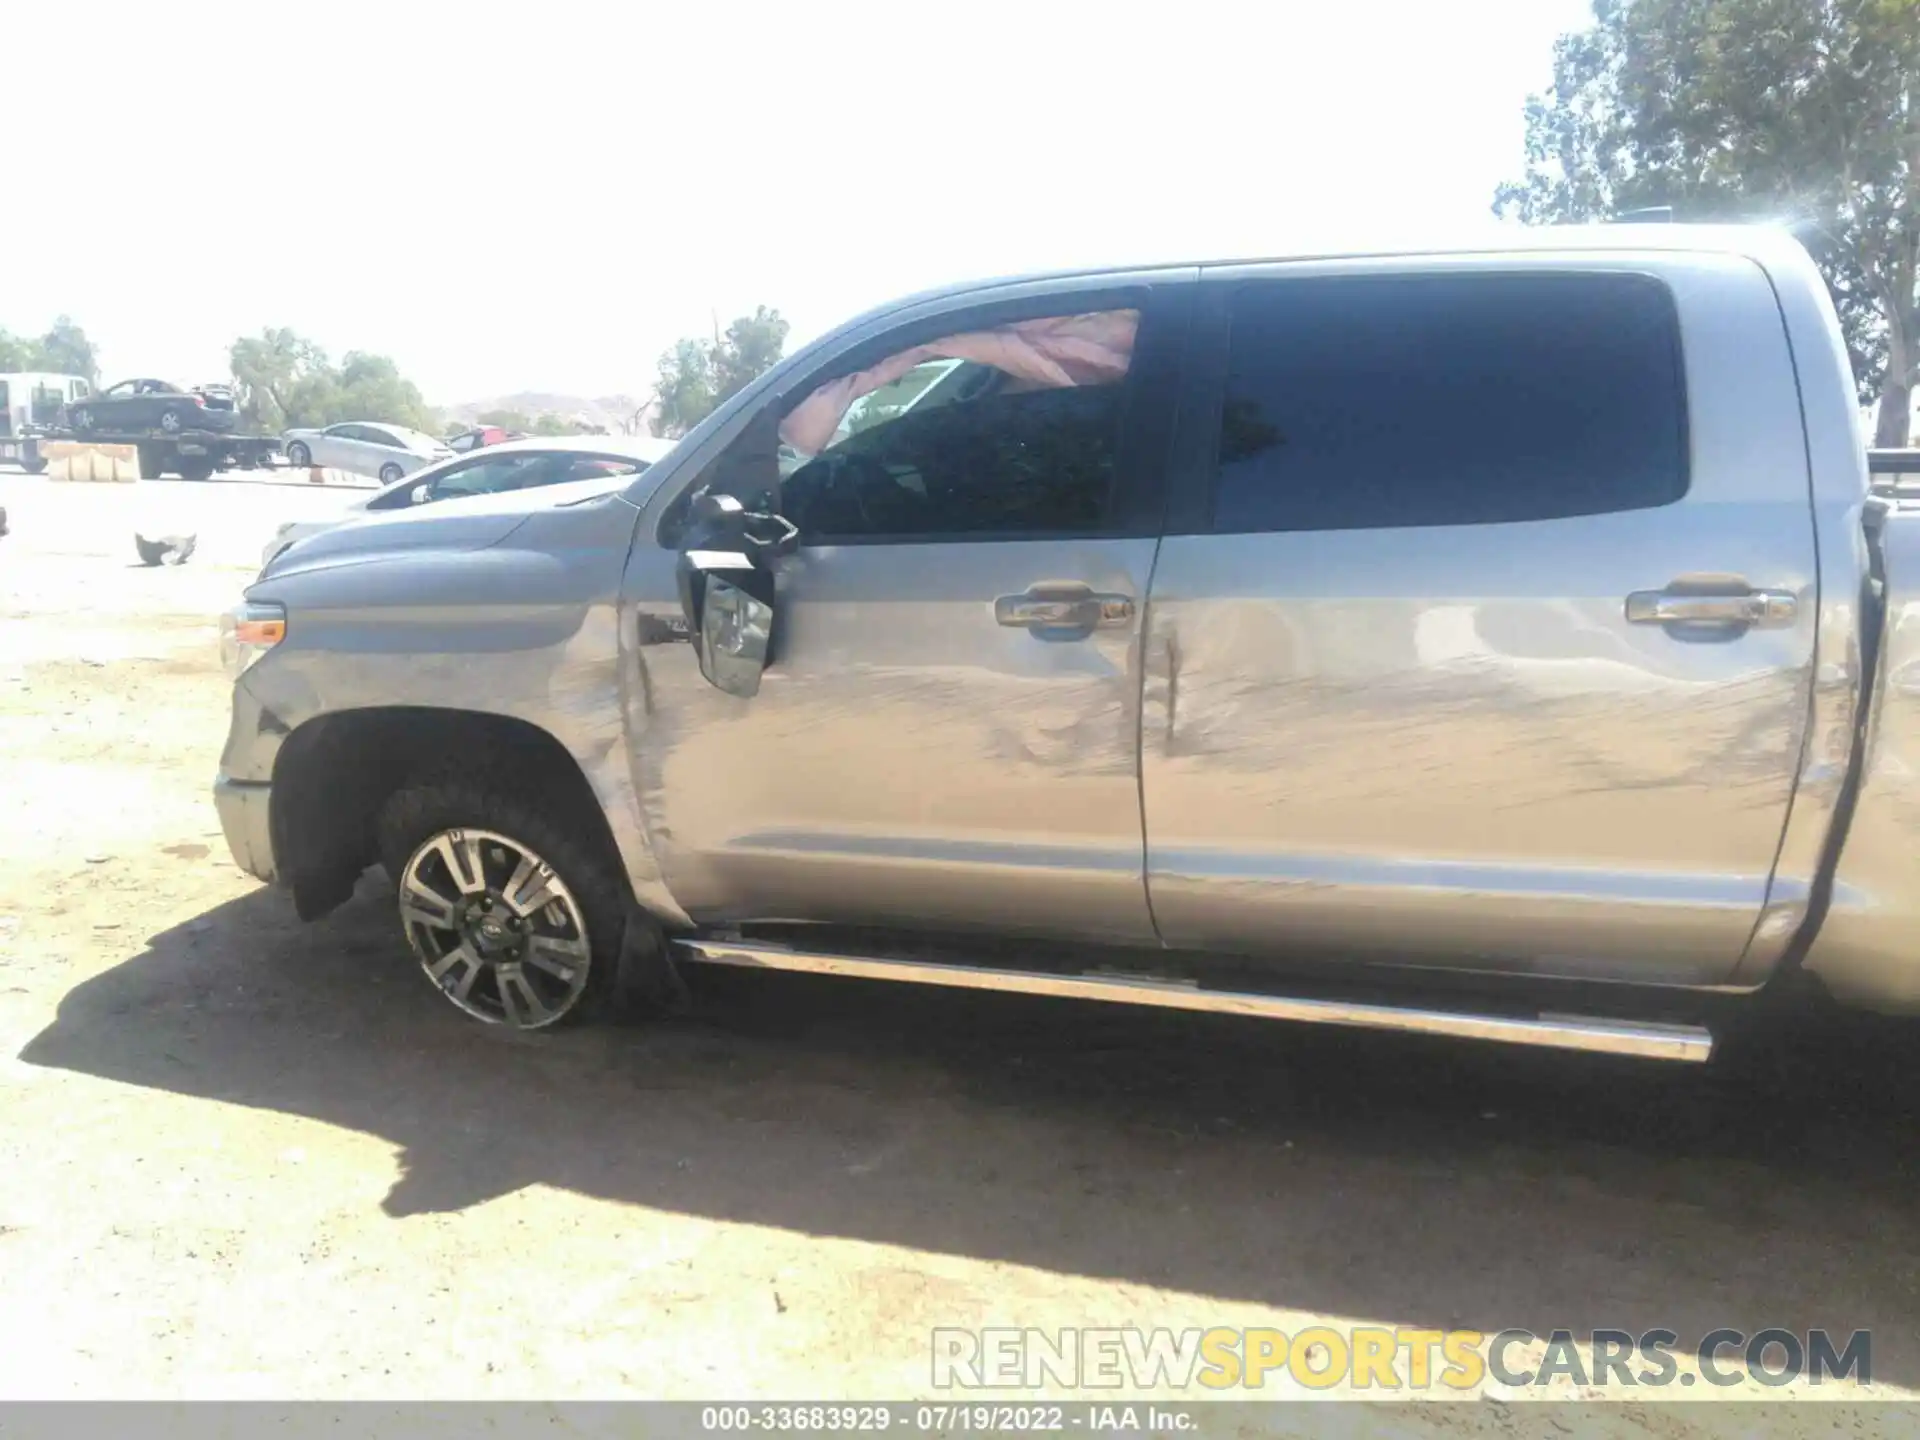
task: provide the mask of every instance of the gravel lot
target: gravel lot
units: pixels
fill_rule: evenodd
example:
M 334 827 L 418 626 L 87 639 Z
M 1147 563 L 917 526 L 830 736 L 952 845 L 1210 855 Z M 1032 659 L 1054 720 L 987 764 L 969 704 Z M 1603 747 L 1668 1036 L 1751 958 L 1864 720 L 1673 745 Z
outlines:
M 297 483 L 58 485 L 6 472 L 0 490 L 14 530 L 0 549 L 0 1397 L 673 1398 L 902 1398 L 929 1394 L 929 1332 L 937 1326 L 1381 1324 L 1592 1329 L 1871 1328 L 1876 1393 L 1920 1393 L 1920 1102 L 1914 1025 L 1824 1024 L 1763 1063 L 1704 1071 L 1019 999 L 765 976 L 700 986 L 692 1015 L 524 1040 L 474 1026 L 437 998 L 404 955 L 379 885 L 313 927 L 231 865 L 208 795 L 228 710 L 212 618 L 250 577 L 273 525 L 338 502 Z M 1648 1408 L 1611 1409 L 1613 1434 L 1740 1431 L 1727 1407 Z M 184 568 L 136 566 L 134 526 L 200 532 L 200 550 Z M 1438 1406 L 1394 1419 L 1414 1433 L 1479 1428 L 1488 1412 Z

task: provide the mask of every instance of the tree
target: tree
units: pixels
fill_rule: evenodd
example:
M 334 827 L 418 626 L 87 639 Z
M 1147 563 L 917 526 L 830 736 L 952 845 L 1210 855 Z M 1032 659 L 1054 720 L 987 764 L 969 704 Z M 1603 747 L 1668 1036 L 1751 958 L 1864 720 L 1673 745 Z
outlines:
M 427 406 L 418 387 L 399 373 L 396 363 L 388 357 L 352 350 L 343 360 L 338 379 L 335 420 L 354 419 L 382 420 L 429 433 L 435 426 L 435 413 Z
M 735 319 L 713 351 L 712 364 L 717 404 L 725 401 L 778 362 L 782 357 L 790 326 L 777 310 L 758 305 L 753 314 Z
M 57 317 L 53 325 L 39 340 L 36 368 L 55 373 L 81 376 L 97 384 L 99 379 L 99 370 L 94 347 L 82 328 L 73 322 L 69 316 L 62 314 Z
M 243 419 L 250 424 L 270 431 L 327 425 L 346 420 L 381 420 L 431 432 L 437 420 L 416 386 L 402 376 L 391 358 L 358 351 L 349 352 L 337 369 L 318 345 L 287 328 L 269 328 L 256 337 L 238 339 L 230 349 L 230 366 Z
M 686 337 L 660 356 L 656 394 L 659 410 L 651 425 L 658 436 L 682 436 L 714 409 L 780 360 L 790 326 L 777 310 L 758 305 L 752 315 L 740 317 L 710 341 Z
M 328 422 L 315 418 L 330 410 L 335 390 L 331 369 L 323 349 L 285 327 L 264 329 L 258 337 L 239 338 L 230 348 L 230 367 L 242 418 L 253 426 L 270 431 Z
M 579 418 L 564 416 L 550 412 L 544 412 L 534 418 L 530 427 L 530 433 L 539 436 L 556 436 L 594 433 L 593 427 Z
M 1681 220 L 1790 220 L 1822 269 L 1841 319 L 1863 402 L 1878 398 L 1877 445 L 1906 445 L 1914 387 L 1920 384 L 1920 0 L 1593 0 L 1593 26 L 1557 40 L 1552 89 L 1526 104 L 1526 178 L 1499 187 L 1494 210 L 1534 223 L 1604 219 L 1629 209 L 1670 205 Z
M 52 327 L 38 339 L 15 336 L 0 328 L 0 373 L 35 372 L 78 375 L 98 384 L 99 374 L 95 349 L 83 330 L 64 314 L 57 317 Z
M 659 436 L 682 436 L 715 408 L 717 400 L 711 363 L 712 347 L 699 339 L 685 338 L 660 357 L 657 390 L 659 412 L 654 421 L 654 433 Z

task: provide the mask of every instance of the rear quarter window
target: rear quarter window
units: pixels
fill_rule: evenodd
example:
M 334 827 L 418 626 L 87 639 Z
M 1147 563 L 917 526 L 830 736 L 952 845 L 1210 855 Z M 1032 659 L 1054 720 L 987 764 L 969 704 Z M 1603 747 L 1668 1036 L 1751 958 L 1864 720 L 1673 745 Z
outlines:
M 1330 278 L 1249 283 L 1232 296 L 1227 377 L 1219 426 L 1213 505 L 1215 533 L 1469 525 L 1553 519 L 1656 507 L 1682 499 L 1688 484 L 1684 381 L 1676 310 L 1666 286 L 1646 275 L 1561 273 Z

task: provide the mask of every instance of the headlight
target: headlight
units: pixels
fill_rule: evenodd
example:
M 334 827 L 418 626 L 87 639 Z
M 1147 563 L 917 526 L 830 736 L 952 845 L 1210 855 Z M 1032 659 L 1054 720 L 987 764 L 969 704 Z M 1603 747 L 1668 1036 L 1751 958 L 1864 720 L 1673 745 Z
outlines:
M 265 653 L 283 640 L 286 633 L 286 615 L 283 605 L 243 601 L 223 614 L 220 623 L 220 645 L 223 664 L 231 677 L 237 678 Z

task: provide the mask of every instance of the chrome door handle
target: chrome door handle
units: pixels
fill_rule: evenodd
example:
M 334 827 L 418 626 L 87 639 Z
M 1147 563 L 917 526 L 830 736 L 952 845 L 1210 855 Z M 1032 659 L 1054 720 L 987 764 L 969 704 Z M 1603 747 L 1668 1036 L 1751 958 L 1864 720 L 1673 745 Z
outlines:
M 996 622 L 1003 626 L 1040 631 L 1070 631 L 1081 632 L 1128 625 L 1134 613 L 1134 601 L 1126 595 L 1094 592 L 1091 588 L 1080 584 L 1061 585 L 1037 584 L 1021 594 L 997 597 L 994 604 Z
M 1743 593 L 1717 594 L 1695 594 L 1677 588 L 1660 591 L 1631 592 L 1625 600 L 1625 618 L 1629 623 L 1733 626 L 1750 627 L 1780 627 L 1792 624 L 1797 612 L 1797 599 L 1792 592 L 1773 590 L 1749 590 Z

